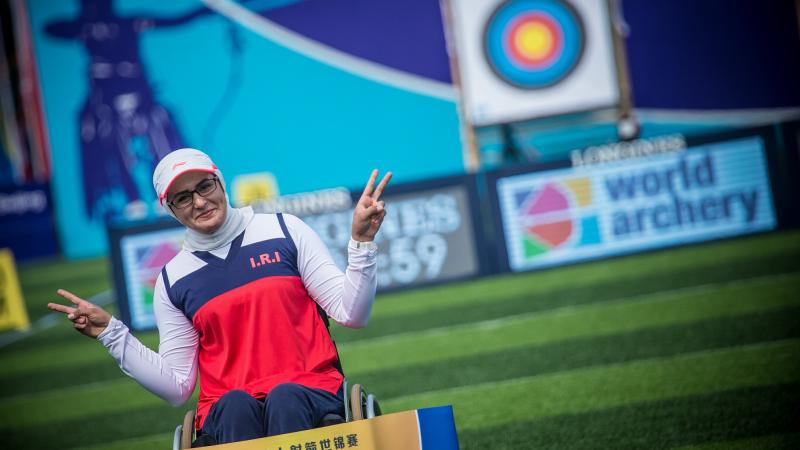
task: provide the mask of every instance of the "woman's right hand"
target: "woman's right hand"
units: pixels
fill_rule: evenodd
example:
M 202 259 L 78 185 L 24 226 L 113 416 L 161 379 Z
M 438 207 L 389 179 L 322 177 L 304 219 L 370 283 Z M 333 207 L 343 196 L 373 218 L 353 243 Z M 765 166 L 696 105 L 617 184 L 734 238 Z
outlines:
M 57 303 L 48 303 L 47 307 L 51 310 L 66 314 L 68 319 L 73 322 L 74 328 L 81 333 L 92 338 L 96 338 L 103 332 L 110 322 L 111 315 L 102 308 L 87 301 L 64 289 L 58 289 L 57 294 L 71 302 L 75 307 L 71 307 Z

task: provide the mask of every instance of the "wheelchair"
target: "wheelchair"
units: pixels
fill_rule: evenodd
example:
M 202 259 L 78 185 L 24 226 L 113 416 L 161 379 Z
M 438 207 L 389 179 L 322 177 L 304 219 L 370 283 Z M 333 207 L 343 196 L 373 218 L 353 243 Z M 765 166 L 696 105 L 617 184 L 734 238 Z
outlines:
M 382 414 L 379 404 L 375 396 L 367 391 L 361 384 L 354 384 L 350 387 L 346 378 L 343 384 L 345 418 L 335 414 L 328 414 L 322 420 L 319 427 L 329 426 L 341 423 L 373 418 Z M 176 427 L 173 439 L 173 450 L 180 450 L 189 449 L 196 438 L 195 421 L 195 410 L 193 409 L 187 412 L 182 423 Z

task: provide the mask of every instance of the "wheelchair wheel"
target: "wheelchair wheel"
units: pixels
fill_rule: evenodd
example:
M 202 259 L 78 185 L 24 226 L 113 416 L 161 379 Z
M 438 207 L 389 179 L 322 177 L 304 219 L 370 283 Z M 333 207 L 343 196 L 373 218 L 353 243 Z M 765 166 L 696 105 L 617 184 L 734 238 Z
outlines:
M 185 416 L 183 421 L 180 442 L 180 449 L 190 449 L 194 438 L 195 423 L 195 410 L 193 409 L 187 412 Z
M 366 418 L 370 419 L 381 415 L 382 413 L 380 407 L 376 398 L 373 394 L 369 394 L 367 397 L 366 410 Z
M 350 390 L 350 405 L 352 412 L 352 420 L 364 420 L 367 407 L 367 395 L 361 384 L 354 384 Z

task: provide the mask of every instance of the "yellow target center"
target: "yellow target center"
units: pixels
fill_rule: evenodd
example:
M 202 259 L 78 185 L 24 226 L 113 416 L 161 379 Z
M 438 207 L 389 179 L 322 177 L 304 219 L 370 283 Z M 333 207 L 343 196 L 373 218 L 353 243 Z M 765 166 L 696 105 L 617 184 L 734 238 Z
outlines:
M 545 58 L 551 51 L 554 41 L 551 31 L 543 23 L 527 23 L 519 27 L 514 36 L 514 43 L 521 54 L 532 60 L 539 60 Z

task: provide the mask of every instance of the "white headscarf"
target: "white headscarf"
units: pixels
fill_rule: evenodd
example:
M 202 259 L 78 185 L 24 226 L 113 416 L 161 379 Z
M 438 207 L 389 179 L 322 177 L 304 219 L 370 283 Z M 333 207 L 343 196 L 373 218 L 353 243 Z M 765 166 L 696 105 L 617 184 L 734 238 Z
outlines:
M 227 245 L 240 234 L 241 234 L 253 218 L 254 213 L 251 207 L 233 208 L 230 203 L 224 178 L 218 168 L 206 154 L 201 151 L 190 148 L 183 148 L 167 154 L 158 164 L 153 175 L 153 185 L 160 203 L 172 217 L 177 218 L 165 200 L 170 186 L 182 174 L 195 171 L 212 173 L 218 178 L 225 193 L 226 205 L 225 220 L 218 230 L 212 233 L 202 233 L 187 227 L 183 248 L 188 251 L 211 251 Z

